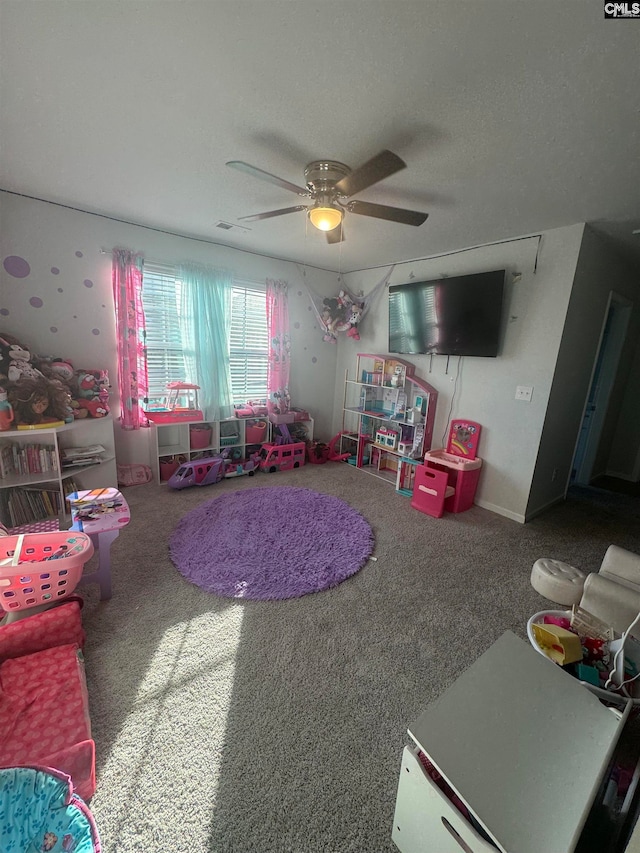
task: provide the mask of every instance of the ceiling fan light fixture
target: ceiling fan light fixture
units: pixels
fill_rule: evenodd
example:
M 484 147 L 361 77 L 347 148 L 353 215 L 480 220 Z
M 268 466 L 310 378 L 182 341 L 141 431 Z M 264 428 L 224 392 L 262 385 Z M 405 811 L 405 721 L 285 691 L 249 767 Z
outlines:
M 341 224 L 343 216 L 343 211 L 334 206 L 321 203 L 311 208 L 307 214 L 312 224 L 318 229 L 325 232 L 332 230 Z

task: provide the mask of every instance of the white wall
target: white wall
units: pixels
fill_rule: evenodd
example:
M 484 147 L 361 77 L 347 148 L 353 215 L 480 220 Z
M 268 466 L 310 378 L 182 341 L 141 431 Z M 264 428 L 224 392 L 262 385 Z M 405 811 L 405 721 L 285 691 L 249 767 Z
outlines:
M 636 420 L 628 420 L 630 410 L 638 411 L 636 372 L 635 382 L 630 382 L 631 370 L 640 332 L 640 289 L 637 275 L 626 261 L 602 238 L 587 227 L 584 232 L 548 406 L 540 443 L 539 455 L 526 514 L 530 518 L 564 496 L 571 473 L 571 466 L 585 406 L 611 291 L 615 291 L 634 303 L 625 344 L 623 349 L 598 452 L 600 474 L 607 465 L 606 458 L 618 473 L 626 471 L 630 479 L 640 438 L 640 425 Z M 617 428 L 619 436 L 613 439 Z
M 111 287 L 111 257 L 100 252 L 120 245 L 143 253 L 147 259 L 171 264 L 186 260 L 225 267 L 242 279 L 264 281 L 267 277 L 286 280 L 290 286 L 290 315 L 292 346 L 291 396 L 293 405 L 308 409 L 316 421 L 316 433 L 326 438 L 330 437 L 336 364 L 336 349 L 324 344 L 303 283 L 305 272 L 298 265 L 182 237 L 177 237 L 0 191 L 0 330 L 12 334 L 39 354 L 69 358 L 76 368 L 108 368 L 112 386 L 112 409 L 118 414 L 114 308 Z M 148 430 L 125 432 L 116 427 L 118 462 L 148 461 Z M 327 294 L 335 293 L 335 274 L 307 268 L 306 277 L 315 290 Z M 11 256 L 24 260 L 29 266 L 8 260 Z
M 580 224 L 546 232 L 542 235 L 536 268 L 534 272 L 538 237 L 526 238 L 456 253 L 444 257 L 397 264 L 392 273 L 390 285 L 504 268 L 508 270 L 501 352 L 497 359 L 464 357 L 457 383 L 458 358 L 448 360 L 443 356 L 407 356 L 416 366 L 416 373 L 436 387 L 439 393 L 433 446 L 441 446 L 451 417 L 466 417 L 483 424 L 479 455 L 485 460 L 477 496 L 478 504 L 515 520 L 524 521 L 547 406 L 584 227 Z M 340 429 L 344 372 L 347 368 L 353 378 L 356 352 L 387 353 L 388 299 L 386 290 L 360 325 L 360 342 L 340 338 L 338 349 L 334 429 Z M 346 274 L 345 281 L 351 290 L 367 294 L 387 270 L 376 269 Z M 532 401 L 527 403 L 514 400 L 517 385 L 534 386 Z M 521 278 L 514 283 L 511 273 L 521 273 Z

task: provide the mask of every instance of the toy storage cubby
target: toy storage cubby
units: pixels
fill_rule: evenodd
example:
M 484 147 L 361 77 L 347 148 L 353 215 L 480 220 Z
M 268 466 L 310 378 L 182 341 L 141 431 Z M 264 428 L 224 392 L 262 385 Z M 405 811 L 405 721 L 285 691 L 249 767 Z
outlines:
M 342 432 L 339 451 L 351 454 L 348 461 L 357 468 L 395 485 L 397 491 L 407 496 L 412 494 L 416 468 L 431 445 L 438 392 L 428 383 L 415 375 L 415 365 L 393 356 L 358 353 L 354 378 L 345 373 Z
M 0 521 L 9 527 L 30 523 L 48 517 L 57 518 L 62 529 L 70 524 L 70 512 L 65 504 L 66 494 L 78 488 L 117 487 L 114 434 L 112 416 L 103 418 L 80 419 L 64 426 L 23 430 L 11 430 L 0 433 L 0 452 L 2 456 L 0 483 Z M 60 461 L 64 448 L 91 448 L 99 445 L 104 449 L 98 453 L 100 460 L 84 465 L 74 465 L 62 468 Z
M 247 458 L 252 449 L 270 440 L 274 427 L 267 418 L 257 416 L 253 418 L 230 418 L 219 421 L 183 420 L 173 423 L 151 423 L 152 440 L 151 449 L 151 465 L 157 483 L 165 483 L 182 461 L 189 461 L 207 456 L 215 456 L 225 449 L 229 451 L 233 458 L 239 461 Z M 309 438 L 313 438 L 313 420 L 310 418 L 302 423 Z M 208 441 L 203 443 L 202 434 L 209 435 Z

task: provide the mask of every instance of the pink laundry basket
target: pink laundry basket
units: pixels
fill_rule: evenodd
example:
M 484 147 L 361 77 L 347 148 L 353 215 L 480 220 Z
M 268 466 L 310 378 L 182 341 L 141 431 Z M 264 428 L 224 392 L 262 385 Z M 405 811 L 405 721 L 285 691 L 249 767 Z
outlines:
M 0 538 L 0 607 L 7 612 L 17 611 L 43 604 L 53 603 L 71 594 L 79 581 L 85 564 L 92 556 L 94 549 L 90 536 L 76 531 L 62 531 L 13 535 Z

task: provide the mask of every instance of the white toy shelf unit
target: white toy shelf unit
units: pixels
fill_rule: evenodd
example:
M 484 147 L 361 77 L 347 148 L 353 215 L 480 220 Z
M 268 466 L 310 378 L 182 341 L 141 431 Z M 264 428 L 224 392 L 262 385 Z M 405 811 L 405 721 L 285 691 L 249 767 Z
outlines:
M 345 374 L 341 452 L 351 454 L 348 462 L 368 473 L 395 484 L 397 491 L 407 496 L 412 496 L 416 468 L 431 447 L 438 391 L 415 374 L 415 365 L 398 358 L 382 355 L 358 353 L 355 379 L 349 378 L 348 370 Z

